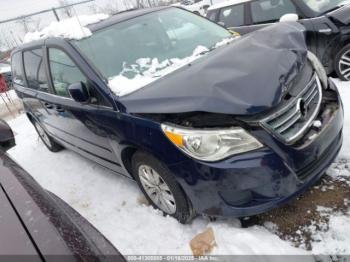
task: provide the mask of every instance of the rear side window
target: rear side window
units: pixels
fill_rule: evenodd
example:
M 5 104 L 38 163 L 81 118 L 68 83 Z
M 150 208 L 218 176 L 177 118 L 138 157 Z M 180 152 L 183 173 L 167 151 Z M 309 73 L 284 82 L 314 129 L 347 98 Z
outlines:
M 70 97 L 69 93 L 68 88 L 71 84 L 82 82 L 87 85 L 87 79 L 80 70 L 70 58 L 66 53 L 58 49 L 51 48 L 49 51 L 49 59 L 51 75 L 53 83 L 54 88 L 57 95 L 65 97 Z
M 13 83 L 20 85 L 24 85 L 24 76 L 22 70 L 22 53 L 20 52 L 18 52 L 12 55 L 11 61 L 12 75 Z
M 278 21 L 283 15 L 291 13 L 297 13 L 296 8 L 293 3 L 289 0 L 257 0 L 259 1 L 252 2 L 251 5 L 252 17 L 253 23 L 257 24 L 260 23 L 270 23 Z
M 244 4 L 240 5 L 238 5 L 226 7 L 221 9 L 220 11 L 219 20 L 218 22 L 226 27 L 236 27 L 244 25 Z
M 34 50 L 26 51 L 23 53 L 24 61 L 24 66 L 28 87 L 29 88 L 44 92 L 48 92 L 49 91 L 47 78 L 46 77 L 44 64 L 43 59 L 43 54 L 42 49 L 32 49 Z
M 217 22 L 216 20 L 217 16 L 217 10 L 209 10 L 207 14 L 207 18 L 212 21 Z

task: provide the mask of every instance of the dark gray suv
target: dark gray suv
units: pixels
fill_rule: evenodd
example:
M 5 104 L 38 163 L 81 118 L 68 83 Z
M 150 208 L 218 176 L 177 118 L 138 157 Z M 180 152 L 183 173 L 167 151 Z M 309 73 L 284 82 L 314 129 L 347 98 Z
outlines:
M 350 81 L 350 1 L 338 0 L 231 0 L 211 6 L 208 10 L 207 18 L 218 23 L 241 34 L 245 34 L 262 28 L 277 22 L 281 19 L 284 21 L 297 20 L 306 27 L 306 38 L 309 49 L 319 57 L 327 71 L 328 75 L 334 72 L 343 80 Z

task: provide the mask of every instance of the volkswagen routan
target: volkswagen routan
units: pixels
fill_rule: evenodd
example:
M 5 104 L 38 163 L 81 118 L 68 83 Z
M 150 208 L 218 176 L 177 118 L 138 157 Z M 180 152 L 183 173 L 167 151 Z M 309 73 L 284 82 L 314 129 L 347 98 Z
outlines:
M 116 173 L 136 181 L 144 195 L 154 207 L 184 223 L 189 222 L 195 215 L 243 217 L 261 213 L 284 204 L 297 196 L 319 180 L 336 157 L 342 145 L 343 107 L 337 88 L 315 56 L 307 50 L 304 37 L 304 27 L 298 23 L 279 23 L 241 37 L 206 19 L 174 6 L 125 12 L 89 24 L 81 22 L 84 36 L 65 34 L 59 37 L 51 30 L 33 33 L 38 39 L 25 44 L 12 52 L 12 70 L 14 86 L 23 103 L 28 119 L 32 122 L 44 144 L 53 152 L 66 148 L 74 151 Z

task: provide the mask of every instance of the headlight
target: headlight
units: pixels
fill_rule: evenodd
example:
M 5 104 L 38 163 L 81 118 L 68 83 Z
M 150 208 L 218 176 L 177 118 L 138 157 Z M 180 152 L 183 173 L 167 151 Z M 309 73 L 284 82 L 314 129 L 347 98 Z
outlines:
M 328 79 L 327 74 L 322 64 L 318 58 L 312 52 L 308 51 L 308 55 L 307 56 L 309 60 L 314 68 L 322 84 L 324 89 L 327 89 L 328 87 Z
M 221 160 L 229 156 L 249 151 L 260 148 L 263 146 L 262 144 L 243 129 L 238 127 L 225 129 L 210 129 L 206 130 L 200 129 L 191 129 L 183 128 L 162 124 L 161 126 L 164 133 L 173 144 L 190 156 L 197 159 L 205 161 L 216 161 Z

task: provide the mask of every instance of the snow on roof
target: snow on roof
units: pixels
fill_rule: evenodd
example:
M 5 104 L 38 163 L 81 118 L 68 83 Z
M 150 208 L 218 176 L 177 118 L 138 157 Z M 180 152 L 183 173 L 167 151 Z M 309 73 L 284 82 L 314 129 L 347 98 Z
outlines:
M 87 37 L 91 36 L 91 31 L 85 26 L 96 23 L 109 17 L 107 14 L 95 14 L 93 15 L 84 15 L 72 17 L 64 20 L 52 22 L 51 24 L 40 31 L 30 32 L 25 35 L 24 39 L 24 43 L 28 43 L 34 41 L 51 37 L 58 37 L 78 40 Z
M 251 1 L 253 0 L 226 0 L 226 1 L 215 4 L 209 7 L 208 10 L 213 10 L 229 6 L 234 5 L 235 5 Z

